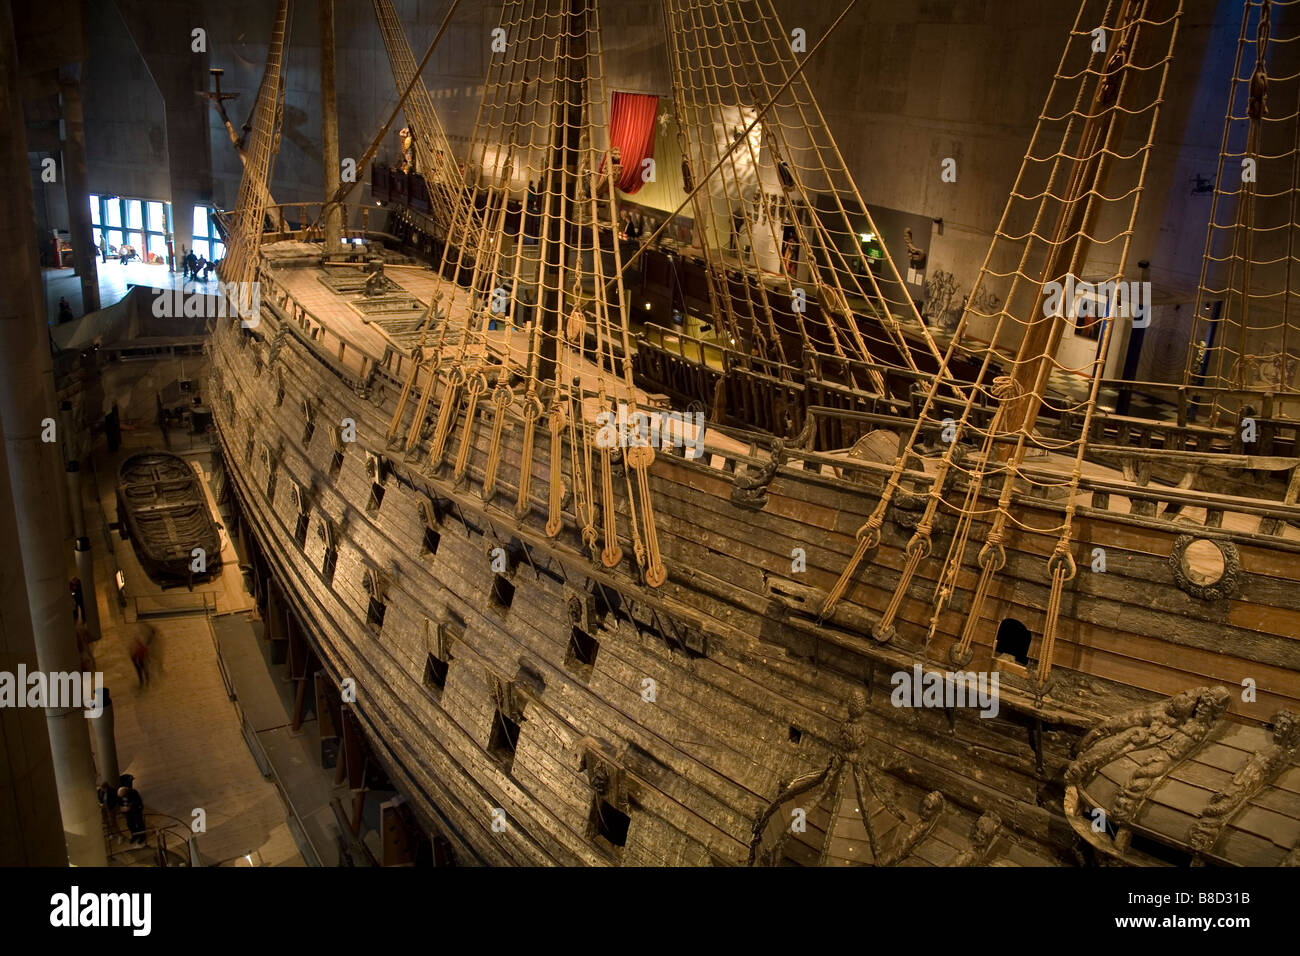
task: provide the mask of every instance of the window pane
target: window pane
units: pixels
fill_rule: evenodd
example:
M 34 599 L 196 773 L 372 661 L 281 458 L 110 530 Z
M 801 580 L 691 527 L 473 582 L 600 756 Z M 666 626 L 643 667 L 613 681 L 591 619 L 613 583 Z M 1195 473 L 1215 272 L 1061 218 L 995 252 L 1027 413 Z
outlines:
M 148 202 L 148 224 L 147 228 L 152 231 L 162 233 L 166 231 L 163 205 L 161 202 Z
M 194 242 L 193 251 L 196 256 L 207 257 L 209 250 L 209 242 L 205 239 L 196 239 Z
M 166 262 L 166 243 L 165 238 L 161 235 L 150 235 L 148 238 L 148 249 L 151 254 L 158 257 L 158 261 Z
M 118 200 L 114 199 L 110 199 L 106 204 L 108 225 L 111 227 L 119 227 L 122 225 L 121 218 L 120 204 Z
M 115 249 L 122 244 L 122 233 L 117 230 L 110 230 L 108 234 L 110 246 Z
M 100 224 L 100 202 L 98 196 L 90 195 L 89 201 L 92 223 L 96 225 Z
M 195 237 L 208 237 L 208 215 L 206 207 L 197 205 L 193 208 L 193 224 L 192 235 Z
M 225 246 L 220 242 L 214 242 L 212 259 L 214 262 L 222 260 L 225 255 Z
M 127 200 L 126 204 L 127 210 L 127 225 L 132 228 L 139 229 L 143 227 L 142 214 L 142 203 L 138 200 Z

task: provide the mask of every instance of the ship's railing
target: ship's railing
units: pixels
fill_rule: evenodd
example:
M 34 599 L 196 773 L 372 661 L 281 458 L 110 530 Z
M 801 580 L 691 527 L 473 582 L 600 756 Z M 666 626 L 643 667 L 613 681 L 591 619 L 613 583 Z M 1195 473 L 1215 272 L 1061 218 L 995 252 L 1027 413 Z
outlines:
M 716 368 L 725 369 L 737 364 L 742 357 L 740 353 L 716 341 L 707 341 L 684 332 L 654 323 L 646 323 L 642 334 L 638 336 L 638 343 L 645 342 L 665 351 L 696 362 L 701 365 L 711 365 Z M 764 361 L 754 357 L 754 363 Z M 688 349 L 692 354 L 687 356 Z
M 1173 451 L 1102 445 L 1093 450 L 1119 461 L 1131 480 L 1083 475 L 1078 482 L 1079 496 L 1091 502 L 1090 509 L 1169 522 L 1179 517 L 1177 528 L 1197 527 L 1187 514 L 1187 509 L 1204 509 L 1204 519 L 1198 523 L 1208 529 L 1223 529 L 1225 515 L 1234 514 L 1259 519 L 1261 534 L 1280 534 L 1280 522 L 1300 523 L 1300 509 L 1295 492 L 1300 484 L 1300 459 L 1265 459 L 1258 456 Z M 1291 475 L 1288 491 L 1283 499 L 1251 498 L 1178 487 L 1151 485 L 1149 463 L 1156 461 L 1194 471 L 1207 465 L 1245 470 L 1263 467 Z M 749 445 L 745 453 L 705 439 L 701 464 L 733 477 L 739 468 L 757 469 L 768 463 L 773 436 L 710 422 L 707 430 Z M 894 465 L 786 446 L 785 453 L 789 464 L 813 475 L 824 474 L 858 483 L 883 484 L 892 472 Z M 814 406 L 806 410 L 815 423 L 821 417 L 846 417 L 881 427 L 899 425 L 896 417 Z M 1060 484 L 1070 477 L 1063 471 L 1029 465 L 1022 469 L 1027 476 L 1045 483 Z M 911 485 L 914 494 L 927 494 L 933 484 L 933 474 L 917 470 L 905 470 L 901 477 Z M 1063 510 L 1064 501 L 1033 498 L 1033 505 L 1050 510 Z M 1113 497 L 1128 501 L 1128 512 L 1120 511 Z M 682 456 L 678 450 L 666 447 L 659 454 Z M 994 441 L 1015 442 L 1014 436 L 1000 436 Z
M 814 448 L 831 449 L 850 446 L 862 433 L 848 426 L 854 414 L 871 413 L 917 417 L 930 379 L 926 373 L 809 352 L 802 370 L 748 356 L 716 343 L 650 323 L 639 338 L 634 367 L 639 375 L 683 402 L 698 401 L 700 396 L 725 397 L 721 411 L 725 420 L 789 437 L 802 431 L 805 417 L 803 405 L 842 409 L 844 417 L 823 410 L 816 423 Z M 1295 431 L 1299 423 L 1283 414 L 1289 394 L 1243 389 L 1208 389 L 1160 383 L 1103 380 L 1103 394 L 1118 394 L 1115 411 L 1101 410 L 1092 417 L 1088 443 L 1195 449 L 1199 451 L 1268 455 L 1292 455 L 1300 444 Z M 1208 398 L 1222 401 L 1232 397 L 1251 407 L 1255 433 L 1250 442 L 1231 426 L 1196 423 L 1196 408 Z M 1077 439 L 1082 422 L 1080 415 L 1043 410 L 1042 427 L 1056 438 Z M 1139 394 L 1172 410 L 1168 417 L 1128 414 L 1130 399 Z M 956 394 L 936 397 L 939 420 L 947 410 L 954 419 L 962 417 L 965 403 Z M 976 428 L 987 427 L 996 411 L 994 401 L 987 399 L 968 413 Z M 860 386 L 877 375 L 886 381 L 886 396 Z M 770 421 L 768 405 L 786 408 L 782 420 Z M 878 427 L 897 427 L 897 422 L 884 419 L 865 420 Z M 767 402 L 745 401 L 750 390 L 763 395 Z M 719 381 L 724 378 L 738 386 L 719 390 Z
M 803 353 L 804 367 L 796 367 L 773 360 L 750 355 L 716 341 L 703 339 L 679 330 L 653 323 L 645 323 L 645 333 L 638 336 L 638 345 L 645 344 L 699 365 L 706 365 L 723 372 L 742 370 L 779 381 L 795 378 L 840 384 L 851 380 L 865 382 L 875 375 L 884 376 L 892 395 L 907 394 L 916 382 L 928 387 L 931 376 L 924 372 L 918 372 L 892 365 L 843 358 L 808 350 Z
M 303 335 L 310 346 L 325 358 L 337 363 L 339 370 L 356 376 L 347 383 L 358 390 L 381 368 L 396 378 L 401 372 L 406 357 L 390 347 L 383 356 L 376 356 L 346 337 L 339 334 L 299 302 L 274 276 L 268 269 L 263 268 L 260 275 L 263 303 L 270 303 Z
M 1291 478 L 1286 500 L 1251 499 L 1180 488 L 1168 488 L 1149 485 L 1151 462 L 1180 460 L 1176 451 L 1158 446 L 1134 447 L 1127 444 L 1097 444 L 1089 445 L 1093 452 L 1131 459 L 1133 480 L 1120 482 L 1085 476 L 1079 480 L 1079 492 L 1092 494 L 1093 508 L 1109 511 L 1111 495 L 1127 498 L 1131 514 L 1147 518 L 1162 512 L 1168 520 L 1190 508 L 1204 508 L 1207 527 L 1219 528 L 1227 511 L 1261 518 L 1261 530 L 1276 521 L 1300 523 L 1300 505 L 1296 504 L 1297 481 L 1300 477 L 1300 459 L 1287 459 L 1277 471 L 1288 471 Z M 262 281 L 271 290 L 271 300 L 324 358 L 335 360 L 344 372 L 356 372 L 357 378 L 347 383 L 358 390 L 382 372 L 398 387 L 405 357 L 391 347 L 379 358 L 330 329 L 300 303 L 264 269 Z M 841 456 L 791 449 L 788 454 L 813 466 L 813 472 L 829 466 L 839 474 L 857 472 L 887 477 L 893 465 L 857 461 Z M 883 428 L 898 428 L 899 416 L 823 406 L 809 406 L 803 410 L 818 429 L 818 420 L 852 421 Z M 1226 468 L 1259 468 L 1258 456 L 1239 454 L 1212 454 L 1193 451 L 1185 463 L 1190 471 L 1207 463 Z M 769 448 L 773 436 L 745 429 L 733 429 L 710 422 L 709 428 L 749 443 L 755 453 L 760 445 Z M 739 464 L 760 465 L 763 460 L 726 453 L 707 452 L 706 461 L 732 474 Z M 1200 430 L 1212 435 L 1211 429 L 1149 421 L 1140 424 L 1180 431 Z M 1025 469 L 1027 476 L 1063 479 L 1069 477 L 1045 469 Z M 906 472 L 922 491 L 933 481 L 927 474 Z M 1098 439 L 1105 436 L 1106 416 L 1097 417 Z M 1014 441 L 1014 437 L 1002 436 L 998 441 Z M 1132 437 L 1121 429 L 1122 437 Z
M 267 206 L 262 242 L 271 242 L 291 239 L 303 241 L 317 241 L 325 239 L 324 220 L 320 216 L 324 203 L 318 201 L 314 202 L 283 203 Z M 357 203 L 346 203 L 340 205 L 342 222 L 341 236 L 348 239 L 365 238 L 369 230 L 370 213 L 375 207 Z
M 1236 388 L 1114 379 L 1103 379 L 1100 385 L 1103 390 L 1114 391 L 1118 398 L 1117 407 L 1124 410 L 1134 394 L 1163 401 L 1176 410 L 1177 420 L 1180 425 L 1186 425 L 1199 415 L 1227 402 L 1250 407 L 1256 416 L 1263 419 L 1290 422 L 1300 426 L 1300 393 L 1284 388 Z
M 804 368 L 745 354 L 727 346 L 653 323 L 646 324 L 632 362 L 640 381 L 663 390 L 680 403 L 713 410 L 713 418 L 787 437 L 801 433 L 805 424 L 805 406 L 821 405 L 857 411 L 879 411 L 916 416 L 929 378 L 925 374 L 878 363 L 856 362 L 806 351 Z M 825 449 L 849 446 L 861 435 L 847 421 L 823 416 L 816 426 L 813 447 Z M 883 379 L 887 395 L 878 394 L 868 383 Z

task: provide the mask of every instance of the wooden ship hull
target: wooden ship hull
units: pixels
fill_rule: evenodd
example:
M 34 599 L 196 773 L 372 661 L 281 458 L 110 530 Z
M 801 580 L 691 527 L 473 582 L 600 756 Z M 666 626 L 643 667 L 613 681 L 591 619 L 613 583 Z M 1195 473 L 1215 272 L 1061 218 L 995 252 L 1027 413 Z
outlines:
M 804 135 L 824 121 L 788 104 L 765 118 L 763 177 L 745 179 L 728 160 L 796 81 L 797 71 L 774 76 L 754 46 L 744 77 L 726 79 L 736 109 L 767 103 L 719 136 L 708 116 L 718 78 L 708 44 L 731 37 L 736 19 L 763 28 L 772 55 L 786 57 L 786 33 L 770 4 L 726 1 L 685 29 L 683 3 L 664 1 L 685 148 L 679 209 L 730 211 L 703 236 L 696 312 L 725 327 L 730 346 L 692 355 L 626 315 L 635 258 L 622 259 L 613 143 L 606 143 L 598 4 L 557 0 L 541 11 L 502 11 L 521 63 L 542 48 L 554 66 L 524 96 L 494 59 L 464 168 L 452 156 L 391 2 L 374 0 L 397 87 L 420 136 L 403 139 L 430 177 L 418 196 L 429 216 L 395 210 L 387 236 L 437 266 L 361 260 L 339 244 L 344 186 L 292 231 L 268 194 L 288 1 L 279 3 L 221 279 L 260 285 L 260 314 L 215 323 L 208 394 L 213 397 L 221 469 L 271 634 L 287 640 L 300 720 L 307 687 L 315 687 L 325 763 L 334 733 L 353 789 L 385 776 L 459 863 L 917 866 L 1289 862 L 1300 839 L 1295 711 L 1300 706 L 1300 466 L 1292 421 L 1260 422 L 1267 447 L 1246 449 L 1231 437 L 1230 416 L 1197 425 L 1180 392 L 1177 416 L 1165 422 L 1107 413 L 1099 399 L 1109 331 L 1076 367 L 1059 359 L 1059 340 L 1077 317 L 1071 305 L 1048 305 L 1081 265 L 1114 252 L 1123 279 L 1131 235 L 1101 230 L 1095 194 L 1131 224 L 1148 166 L 1146 149 L 1112 162 L 1127 117 L 1154 130 L 1181 9 L 1179 3 L 1083 4 L 1126 39 L 1105 58 L 1075 29 L 1051 95 L 1065 90 L 1069 112 L 1045 108 L 1033 141 L 1048 133 L 1062 142 L 1046 161 L 1030 151 L 951 343 L 941 353 L 888 255 L 879 274 L 856 271 L 858 217 L 877 232 L 830 137 Z M 816 259 L 809 289 L 770 282 L 721 247 L 754 230 L 753 185 L 812 209 L 803 176 L 815 167 L 817 217 L 793 217 L 800 245 Z M 704 453 L 601 438 L 600 416 L 626 407 L 669 417 L 684 403 L 709 413 L 678 423 L 680 443 Z M 1254 494 L 1248 471 L 1291 472 Z M 1214 468 L 1239 479 L 1227 489 L 1205 490 Z
M 213 521 L 205 493 L 193 469 L 184 459 L 168 453 L 146 452 L 128 457 L 119 468 L 117 494 L 119 523 L 132 541 L 137 558 L 148 575 L 165 586 L 191 584 L 208 579 L 221 569 L 221 550 L 219 533 Z
M 481 495 L 493 410 L 481 402 L 467 450 L 450 445 L 444 463 L 430 468 L 427 440 L 406 456 L 383 439 L 405 378 L 398 353 L 370 357 L 341 339 L 265 271 L 262 321 L 255 330 L 220 323 L 212 344 L 220 454 L 248 531 L 333 679 L 356 678 L 356 716 L 422 819 L 452 843 L 466 862 L 537 864 L 736 864 L 748 862 L 785 787 L 843 754 L 844 699 L 866 686 L 866 726 L 875 763 L 916 807 L 926 792 L 942 792 L 952 814 L 997 815 L 1008 847 L 1032 861 L 1077 862 L 1083 845 L 1062 812 L 1062 778 L 1079 737 L 1103 717 L 1201 685 L 1256 686 L 1249 704 L 1233 694 L 1229 717 L 1257 725 L 1300 702 L 1300 542 L 1222 518 L 1236 508 L 1259 525 L 1259 503 L 1202 495 L 1200 523 L 1187 492 L 1096 483 L 1091 505 L 1079 508 L 1075 555 L 1081 571 L 1066 590 L 1060 611 L 1054 681 L 1044 695 L 1017 661 L 994 652 L 1000 623 L 1014 618 L 1034 636 L 1026 657 L 1037 658 L 1055 536 L 1013 531 L 965 666 L 1001 676 L 1000 711 L 990 719 L 966 709 L 894 707 L 891 676 L 915 667 L 944 672 L 965 619 L 966 580 L 926 644 L 935 581 L 924 566 L 903 599 L 892 640 L 877 642 L 872 630 L 895 590 L 914 518 L 900 506 L 885 524 L 879 549 L 826 621 L 817 616 L 885 482 L 887 466 L 798 451 L 756 492 L 742 477 L 772 464 L 752 453 L 710 446 L 698 461 L 661 449 L 649 474 L 668 582 L 648 588 L 633 559 L 634 546 L 621 519 L 622 561 L 612 568 L 591 557 L 569 515 L 558 535 L 546 530 L 551 454 L 534 457 L 530 509 L 520 518 L 514 502 L 525 425 L 516 403 L 506 409 L 500 476 L 492 498 Z M 1179 564 L 1191 538 L 1217 541 L 1228 562 L 1220 589 L 1200 587 Z M 1063 502 L 1017 500 L 1018 514 L 1049 526 Z M 348 418 L 356 423 L 355 443 L 326 436 Z M 621 836 L 601 823 L 611 807 L 627 819 Z M 534 441 L 545 447 L 549 431 L 538 422 Z M 1088 573 L 1100 547 L 1106 570 Z

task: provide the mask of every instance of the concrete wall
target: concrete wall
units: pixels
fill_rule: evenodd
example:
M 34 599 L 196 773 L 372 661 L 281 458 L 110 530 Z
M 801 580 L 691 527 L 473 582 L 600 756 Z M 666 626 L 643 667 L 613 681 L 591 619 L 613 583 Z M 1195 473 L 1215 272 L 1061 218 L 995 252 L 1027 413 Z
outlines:
M 914 237 L 929 253 L 929 269 L 948 269 L 967 288 L 983 259 L 1031 134 L 1074 15 L 1074 4 L 1029 0 L 918 0 L 904 4 L 859 3 L 808 69 L 809 79 L 866 202 L 945 223 L 941 234 Z M 1187 0 L 1131 262 L 1148 257 L 1157 290 L 1170 295 L 1193 289 L 1199 273 L 1210 196 L 1192 196 L 1193 178 L 1214 176 L 1240 6 L 1228 0 Z M 101 83 L 101 59 L 126 83 L 125 96 L 99 86 L 87 104 L 88 131 L 98 126 L 91 144 L 91 189 L 124 194 L 157 194 L 168 156 L 166 143 L 158 144 L 159 95 L 124 49 L 121 18 L 112 16 L 113 6 L 133 6 L 135 0 L 92 5 L 92 75 Z M 317 3 L 301 0 L 295 6 L 288 63 L 284 137 L 274 171 L 273 193 L 279 201 L 316 201 L 321 193 Z M 341 156 L 359 156 L 397 99 L 371 3 L 336 3 Z M 210 65 L 225 68 L 224 88 L 241 94 L 228 108 L 237 126 L 247 118 L 262 70 L 274 7 L 265 0 L 232 0 L 219 4 L 162 2 L 163 9 L 180 8 L 209 32 Z M 491 30 L 499 15 L 500 4 L 465 3 L 425 73 L 441 118 L 459 150 L 472 129 Z M 670 83 L 660 5 L 643 0 L 603 0 L 602 11 L 609 88 L 669 94 Z M 222 206 L 234 201 L 241 166 L 214 111 L 209 109 L 211 196 Z M 841 4 L 775 0 L 785 31 L 804 27 L 811 48 L 840 10 Z M 417 61 L 448 6 L 434 0 L 396 0 Z M 958 182 L 941 182 L 940 163 L 949 156 L 958 162 Z M 394 156 L 399 119 L 379 155 Z M 186 109 L 204 109 L 197 97 Z
M 968 289 L 1005 205 L 1075 15 L 1076 4 L 1027 0 L 926 0 L 903 4 L 862 4 L 809 73 L 831 128 L 866 201 L 944 219 L 943 236 L 933 236 L 930 267 L 948 268 Z M 1152 283 L 1165 291 L 1196 286 L 1210 205 L 1208 196 L 1190 197 L 1193 175 L 1214 177 L 1232 58 L 1239 27 L 1240 4 L 1187 0 L 1130 261 L 1152 260 Z M 787 27 L 804 25 L 811 41 L 830 24 L 839 4 L 776 3 Z M 941 162 L 949 156 L 957 160 L 958 181 L 944 184 L 940 176 Z M 1218 73 L 1197 76 L 1206 63 Z
M 294 4 L 286 79 L 284 136 L 275 166 L 272 193 L 278 201 L 318 201 L 322 193 L 318 7 L 316 0 Z M 341 157 L 359 159 L 399 98 L 371 3 L 355 0 L 335 4 L 336 60 Z M 499 5 L 463 4 L 426 70 L 426 81 L 434 93 L 434 104 L 457 149 L 466 150 L 486 66 L 486 37 L 499 16 Z M 226 70 L 222 86 L 241 95 L 228 109 L 237 127 L 247 118 L 263 71 L 272 19 L 273 5 L 257 0 L 235 0 L 206 15 L 215 50 L 212 64 Z M 211 116 L 214 194 L 219 204 L 232 204 L 237 192 L 242 167 L 215 112 Z M 395 0 L 417 63 L 432 39 L 448 5 L 427 0 Z M 397 160 L 397 132 L 405 121 L 399 116 L 378 155 L 380 159 Z M 369 192 L 362 186 L 354 198 L 358 201 Z
M 89 3 L 90 30 L 93 38 L 84 86 L 89 188 L 92 194 L 171 200 L 165 103 L 154 78 L 114 2 Z

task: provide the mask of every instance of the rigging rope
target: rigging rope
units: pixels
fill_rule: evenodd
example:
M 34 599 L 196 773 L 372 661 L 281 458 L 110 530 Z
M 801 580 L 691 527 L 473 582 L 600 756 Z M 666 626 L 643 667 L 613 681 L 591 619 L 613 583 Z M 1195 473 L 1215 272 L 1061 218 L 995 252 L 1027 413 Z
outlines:
M 1007 565 L 1007 547 L 1021 534 L 1055 536 L 1056 544 L 1046 566 L 1051 585 L 1034 683 L 1041 693 L 1050 675 L 1056 649 L 1062 588 L 1076 573 L 1071 547 L 1078 483 L 1116 315 L 1123 315 L 1118 290 L 1122 283 L 1181 12 L 1180 0 L 1085 0 L 1080 5 L 1045 104 L 994 239 L 943 360 L 945 368 L 961 347 L 980 362 L 965 399 L 954 408 L 941 376 L 932 381 L 904 450 L 918 449 L 923 440 L 941 439 L 920 457 L 932 465 L 924 510 L 906 549 L 907 561 L 874 634 L 879 641 L 891 639 L 902 603 L 932 551 L 932 535 L 941 519 L 953 521 L 950 543 L 936 576 L 926 644 L 950 632 L 949 660 L 963 666 L 970 661 L 996 577 Z M 844 597 L 861 563 L 879 546 L 884 519 L 905 479 L 910 454 L 898 458 L 876 507 L 858 532 L 857 547 L 827 597 L 820 614 L 826 619 Z M 1110 299 L 1079 315 L 1078 302 L 1063 297 L 1089 270 L 1108 276 Z M 972 540 L 982 541 L 974 557 L 977 575 L 955 631 L 945 615 L 958 591 Z M 1065 488 L 1069 500 L 1061 520 L 1042 523 L 1042 510 L 1012 508 L 1017 499 L 1044 497 Z M 1041 431 L 1037 426 L 1041 412 L 1083 416 L 1085 425 L 1074 439 Z M 1096 343 L 1081 363 L 1060 347 L 1067 331 L 1095 333 Z M 1067 474 L 1024 467 L 1029 455 L 1070 457 Z M 1141 122 L 1141 145 L 1127 149 L 1123 127 Z M 1074 382 L 1079 376 L 1089 384 L 1082 396 Z M 998 489 L 995 501 L 987 501 L 990 486 Z M 1097 27 L 1108 42 L 1099 50 Z

